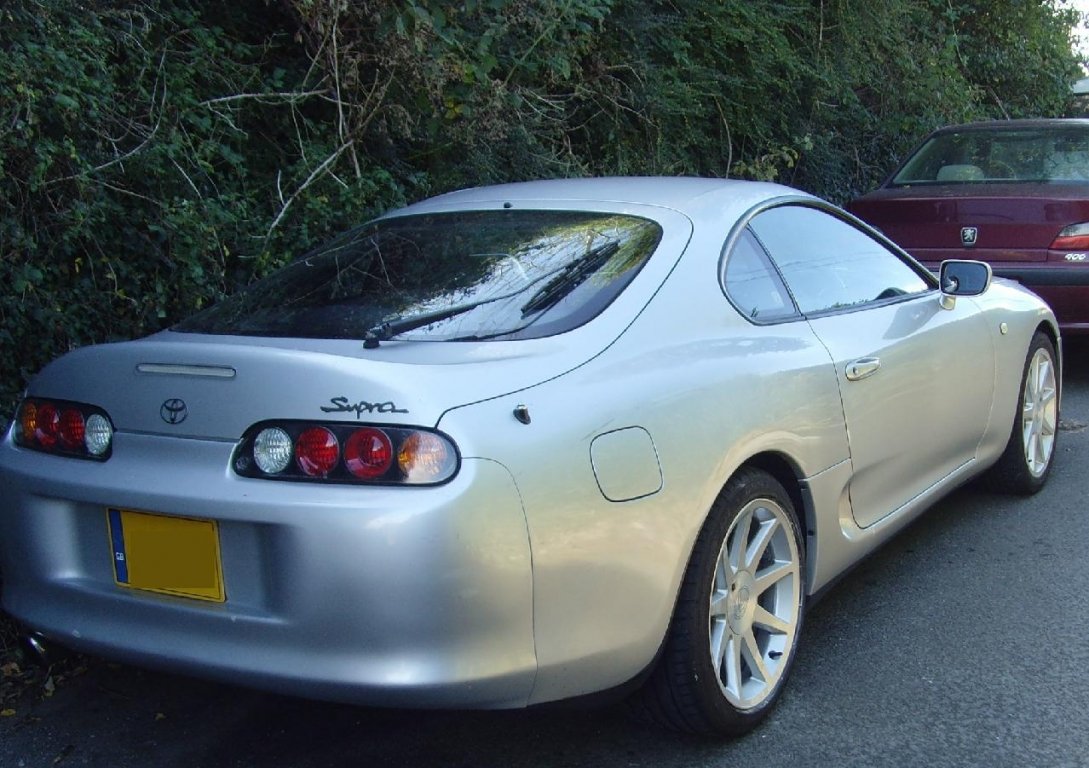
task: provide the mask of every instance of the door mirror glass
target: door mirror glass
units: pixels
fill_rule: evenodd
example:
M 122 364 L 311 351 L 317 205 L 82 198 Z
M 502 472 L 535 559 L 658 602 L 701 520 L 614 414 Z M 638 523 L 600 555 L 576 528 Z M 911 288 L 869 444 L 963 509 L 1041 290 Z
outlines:
M 939 277 L 942 294 L 954 296 L 976 296 L 985 292 L 991 283 L 992 271 L 990 265 L 979 261 L 957 260 L 948 260 L 941 263 Z

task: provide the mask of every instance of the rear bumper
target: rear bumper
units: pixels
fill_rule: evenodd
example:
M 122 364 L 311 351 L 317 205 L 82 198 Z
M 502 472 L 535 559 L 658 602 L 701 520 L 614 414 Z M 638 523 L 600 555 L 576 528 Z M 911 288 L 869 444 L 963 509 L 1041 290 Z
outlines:
M 1064 265 L 1016 266 L 992 265 L 993 271 L 997 276 L 1013 279 L 1029 287 L 1046 286 L 1066 286 L 1088 288 L 1089 284 L 1089 266 L 1081 267 L 1069 267 Z
M 948 259 L 976 259 L 990 262 L 995 276 L 1013 279 L 1029 287 L 1051 285 L 1081 287 L 1089 287 L 1089 261 L 1075 265 L 1058 262 L 1021 262 L 993 261 L 986 259 L 983 254 L 967 250 L 959 250 L 954 252 L 914 251 L 913 255 L 932 271 L 937 272 L 941 262 Z
M 1067 335 L 1080 335 L 1089 334 L 1089 267 L 1074 268 L 1061 266 L 1031 269 L 1018 267 L 999 267 L 994 270 L 997 275 L 1015 280 L 1034 291 L 1052 307 L 1062 332 Z
M 118 659 L 308 697 L 380 705 L 428 707 L 515 707 L 527 704 L 536 674 L 532 617 L 532 582 L 528 536 L 519 494 L 507 470 L 492 461 L 466 460 L 459 475 L 445 487 L 422 489 L 333 487 L 243 479 L 226 471 L 233 444 L 118 434 L 115 455 L 105 464 L 67 460 L 19 450 L 7 439 L 0 447 L 0 570 L 4 575 L 3 605 L 14 617 L 58 644 Z M 115 584 L 105 511 L 108 506 L 217 520 L 227 601 L 212 603 L 129 589 Z M 178 472 L 165 478 L 162 467 L 177 466 Z

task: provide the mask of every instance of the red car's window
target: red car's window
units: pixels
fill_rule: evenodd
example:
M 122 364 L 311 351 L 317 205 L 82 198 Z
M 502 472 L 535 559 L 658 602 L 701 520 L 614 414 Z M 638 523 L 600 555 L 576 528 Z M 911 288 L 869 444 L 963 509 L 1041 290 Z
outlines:
M 932 136 L 907 160 L 891 181 L 891 185 L 988 183 L 1013 182 L 1089 182 L 1089 130 L 1073 127 L 1064 127 L 974 129 L 941 133 Z

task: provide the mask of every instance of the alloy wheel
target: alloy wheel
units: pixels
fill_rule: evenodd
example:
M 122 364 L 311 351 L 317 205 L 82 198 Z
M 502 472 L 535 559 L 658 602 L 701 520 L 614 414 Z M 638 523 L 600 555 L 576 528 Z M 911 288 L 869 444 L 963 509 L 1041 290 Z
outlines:
M 771 499 L 755 499 L 742 509 L 728 530 L 718 557 L 710 596 L 709 633 L 711 659 L 723 694 L 734 708 L 744 711 L 759 706 L 774 692 L 793 651 L 800 619 L 801 572 L 798 545 L 787 512 Z
M 1058 417 L 1058 401 L 1054 361 L 1046 349 L 1039 348 L 1031 359 L 1026 377 L 1023 401 L 1022 442 L 1027 467 L 1032 475 L 1037 477 L 1043 474 L 1050 463 L 1054 446 Z

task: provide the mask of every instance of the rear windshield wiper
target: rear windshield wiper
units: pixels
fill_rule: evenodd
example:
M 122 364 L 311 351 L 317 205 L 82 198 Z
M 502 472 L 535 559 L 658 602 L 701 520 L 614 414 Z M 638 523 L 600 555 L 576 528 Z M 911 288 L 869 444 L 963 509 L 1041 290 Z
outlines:
M 565 265 L 554 272 L 538 277 L 514 291 L 473 302 L 380 323 L 366 331 L 363 347 L 369 349 L 377 348 L 381 342 L 428 325 L 455 317 L 487 304 L 511 298 L 526 291 L 541 280 L 551 277 L 520 309 L 523 316 L 545 309 L 561 300 L 590 275 L 602 267 L 619 249 L 619 242 L 609 241 L 589 251 L 581 257 Z
M 389 340 L 395 336 L 437 322 L 442 321 L 474 309 L 487 301 L 472 304 L 455 306 L 398 320 L 384 322 L 367 330 L 364 338 L 363 347 L 369 349 L 377 348 L 381 341 Z
M 364 339 L 364 347 L 368 349 L 377 348 L 381 342 L 428 325 L 455 317 L 487 304 L 511 298 L 527 290 L 544 277 L 540 277 L 514 291 L 464 304 L 456 305 L 442 309 L 383 322 L 367 330 Z
M 560 272 L 537 291 L 521 308 L 522 317 L 549 308 L 564 298 L 592 274 L 601 268 L 619 249 L 619 242 L 609 241 L 594 248 L 581 257 L 565 265 Z

